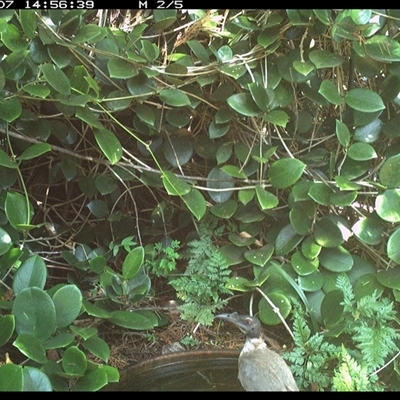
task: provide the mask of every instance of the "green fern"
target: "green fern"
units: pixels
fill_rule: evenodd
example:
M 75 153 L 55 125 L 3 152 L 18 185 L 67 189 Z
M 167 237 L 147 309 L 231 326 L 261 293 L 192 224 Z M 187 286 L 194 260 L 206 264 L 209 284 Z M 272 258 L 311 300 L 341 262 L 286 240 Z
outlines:
M 182 312 L 181 317 L 186 320 L 198 322 L 204 325 L 211 325 L 213 321 L 213 316 L 216 311 L 224 306 L 228 302 L 220 297 L 223 295 L 233 293 L 225 287 L 231 272 L 224 257 L 219 253 L 217 248 L 212 241 L 213 236 L 219 236 L 222 232 L 222 228 L 216 228 L 216 221 L 209 219 L 199 225 L 199 239 L 195 239 L 188 243 L 188 249 L 184 254 L 184 258 L 188 260 L 187 268 L 184 275 L 170 281 L 170 283 L 176 291 L 179 298 L 185 302 L 179 307 Z

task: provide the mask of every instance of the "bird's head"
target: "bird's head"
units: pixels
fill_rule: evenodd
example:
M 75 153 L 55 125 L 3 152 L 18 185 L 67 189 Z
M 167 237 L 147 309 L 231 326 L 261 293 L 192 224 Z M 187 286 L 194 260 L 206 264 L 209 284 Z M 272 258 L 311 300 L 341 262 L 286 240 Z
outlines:
M 249 315 L 240 315 L 236 312 L 228 314 L 219 314 L 214 317 L 217 318 L 228 321 L 236 325 L 242 332 L 246 334 L 248 338 L 252 339 L 253 338 L 260 338 L 260 333 L 261 325 L 258 319 Z

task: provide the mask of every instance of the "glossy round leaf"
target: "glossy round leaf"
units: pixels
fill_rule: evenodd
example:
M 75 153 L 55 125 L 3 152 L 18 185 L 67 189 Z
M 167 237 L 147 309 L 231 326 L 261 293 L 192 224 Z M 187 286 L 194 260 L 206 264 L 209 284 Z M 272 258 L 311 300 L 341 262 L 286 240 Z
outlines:
M 301 61 L 300 51 L 299 47 L 294 50 L 290 51 L 280 58 L 277 65 L 279 73 L 282 78 L 288 82 L 292 83 L 300 83 L 309 81 L 315 74 L 315 71 L 311 71 L 309 74 L 305 75 L 297 71 L 293 66 L 293 61 Z
M 316 271 L 319 265 L 319 261 L 317 257 L 312 260 L 309 259 L 304 256 L 301 252 L 297 251 L 292 255 L 291 260 L 291 264 L 295 272 L 299 275 L 304 276 L 309 275 L 315 271 Z
M 376 197 L 375 206 L 376 211 L 379 216 L 384 220 L 388 222 L 395 223 L 400 222 L 400 190 L 393 189 L 389 189 L 384 192 Z
M 236 211 L 237 209 L 237 203 L 234 199 L 230 199 L 225 202 L 213 205 L 210 209 L 211 213 L 216 216 L 220 218 L 226 219 L 230 219 Z
M 176 136 L 171 136 L 168 140 L 164 141 L 164 145 L 163 152 L 165 157 L 170 164 L 174 167 L 182 166 L 186 164 L 192 158 L 193 154 L 193 142 L 189 139 Z
M 241 247 L 236 246 L 229 244 L 220 247 L 219 251 L 226 261 L 228 266 L 236 265 L 241 263 L 246 260 L 245 259 L 243 255 L 245 251 L 245 249 Z
M 323 319 L 326 326 L 333 326 L 341 320 L 343 315 L 344 307 L 341 303 L 343 302 L 344 296 L 342 291 L 338 290 L 333 290 L 326 294 L 321 304 L 321 314 Z
M 4 364 L 0 365 L 0 392 L 12 392 L 17 391 L 22 392 L 23 388 L 23 380 L 24 382 L 23 373 L 23 368 L 19 365 L 14 364 L 10 363 L 11 364 Z
M 399 42 L 387 36 L 381 35 L 375 35 L 366 41 L 364 45 L 366 51 L 369 56 L 376 60 L 386 62 L 390 62 L 394 61 L 396 62 L 400 61 L 400 46 Z
M 27 205 L 26 197 L 16 192 L 8 191 L 6 195 L 5 206 L 5 211 L 7 218 L 9 222 L 14 228 L 18 230 L 22 230 L 24 225 L 30 224 L 31 218 L 33 213 L 31 203 L 30 205 L 29 201 Z
M 34 336 L 29 334 L 20 334 L 12 344 L 19 349 L 22 353 L 30 359 L 37 362 L 41 364 L 45 364 L 48 360 L 46 357 L 45 349 L 41 341 Z
M 92 214 L 97 218 L 105 218 L 108 214 L 108 208 L 106 204 L 103 200 L 97 199 L 95 199 L 88 203 L 87 206 Z
M 70 82 L 68 78 L 65 74 L 60 68 L 53 64 L 47 63 L 49 64 L 43 64 L 41 67 L 42 72 L 47 82 L 58 92 L 63 95 L 68 95 L 71 93 L 71 89 Z
M 309 57 L 311 61 L 318 69 L 325 68 L 330 68 L 335 67 L 341 65 L 344 61 L 343 57 L 338 54 L 332 53 L 330 51 L 324 50 L 315 50 L 310 52 Z
M 348 149 L 348 156 L 354 160 L 364 161 L 365 160 L 369 160 L 375 158 L 377 158 L 377 153 L 376 153 L 374 148 L 370 145 L 367 143 L 359 142 L 351 145 Z
M 6 253 L 12 246 L 12 240 L 10 236 L 6 231 L 1 228 L 0 229 L 0 256 Z
M 79 377 L 77 376 L 83 376 L 86 370 L 87 366 L 87 360 L 85 354 L 79 349 L 75 346 L 70 346 L 72 347 L 67 348 L 63 354 L 61 362 L 64 372 L 71 376 Z
M 264 323 L 268 325 L 277 325 L 282 322 L 278 315 L 267 301 L 262 297 L 258 305 L 259 315 L 260 320 Z M 279 312 L 283 319 L 286 319 L 289 315 L 291 311 L 291 305 L 290 301 L 284 294 L 275 292 L 273 293 L 268 293 L 267 295 L 268 297 L 274 305 L 276 307 L 279 309 Z
M 250 93 L 238 93 L 230 96 L 227 100 L 227 102 L 231 108 L 240 114 L 245 116 L 254 117 L 259 115 L 261 111 L 254 101 Z
M 49 392 L 53 391 L 53 387 L 51 382 L 47 374 L 41 370 L 37 368 L 29 366 L 25 366 L 23 370 L 24 382 L 24 386 L 23 390 L 27 392 L 35 392 L 33 391 L 42 392 Z
M 393 188 L 400 187 L 400 154 L 393 156 L 388 158 L 381 167 L 379 171 L 379 178 L 381 183 L 389 188 Z
M 168 105 L 176 107 L 181 107 L 186 106 L 191 104 L 189 97 L 185 93 L 178 89 L 165 89 L 160 92 L 159 97 L 160 95 L 160 100 Z
M 315 225 L 314 238 L 315 242 L 323 247 L 329 248 L 333 248 L 337 247 L 343 243 L 344 239 L 342 233 L 340 229 L 331 219 L 327 218 L 322 218 L 317 221 Z
M 336 120 L 336 135 L 338 139 L 340 144 L 344 147 L 347 147 L 350 143 L 350 133 L 349 129 L 346 124 L 338 120 Z
M 265 210 L 273 208 L 277 206 L 279 202 L 278 198 L 273 194 L 268 191 L 257 184 L 255 188 L 257 199 L 261 210 Z
M 280 189 L 286 188 L 290 186 L 295 184 L 300 178 L 306 166 L 302 161 L 295 159 L 289 158 L 285 158 L 276 161 L 271 165 L 268 171 L 268 176 L 272 185 L 273 186 Z
M 123 262 L 122 269 L 122 275 L 125 280 L 128 280 L 134 277 L 141 269 L 143 265 L 144 261 L 144 256 L 145 254 L 143 246 L 138 246 L 129 252 L 125 258 Z
M 138 72 L 135 66 L 130 62 L 124 59 L 116 58 L 111 58 L 107 64 L 107 68 L 109 72 L 111 78 L 126 79 L 132 78 L 132 77 L 136 76 Z
M 14 332 L 15 324 L 15 319 L 13 315 L 3 315 L 5 316 L 0 316 L 0 347 L 4 346 L 9 340 Z
M 307 236 L 303 241 L 301 245 L 301 250 L 303 255 L 307 258 L 311 260 L 318 256 L 322 248 L 322 246 L 321 246 L 316 243 L 315 244 L 314 237 L 312 236 Z
M 47 277 L 47 268 L 42 258 L 37 255 L 34 255 L 25 260 L 21 265 L 16 272 L 14 276 L 13 283 L 13 292 L 17 295 L 24 289 L 31 287 L 37 287 L 43 289 L 45 285 Z
M 122 154 L 122 148 L 121 144 L 116 136 L 112 132 L 107 129 L 100 129 L 94 131 L 94 136 L 98 145 L 111 164 L 114 164 L 121 160 Z
M 335 192 L 330 195 L 329 200 L 331 204 L 342 207 L 350 206 L 356 199 L 358 195 L 357 191 L 351 191 L 347 192 L 339 191 L 340 192 Z
M 186 194 L 181 197 L 184 202 L 193 215 L 195 216 L 197 220 L 201 220 L 201 218 L 205 215 L 207 207 L 206 204 L 204 197 L 200 191 L 194 188 L 192 188 L 189 193 Z
M 190 121 L 191 117 L 190 113 L 187 110 L 183 109 L 171 109 L 166 112 L 165 117 L 168 122 L 169 123 L 174 126 L 178 128 L 182 128 L 187 125 Z M 153 121 L 152 125 L 154 125 L 154 118 Z M 154 113 L 152 109 L 150 110 Z
M 153 325 L 149 319 L 143 316 L 136 312 L 124 311 L 112 311 L 112 317 L 110 318 L 110 322 L 122 327 L 130 329 L 139 330 L 145 330 L 152 329 Z
M 354 139 L 361 142 L 368 143 L 373 143 L 377 141 L 379 139 L 383 124 L 381 120 L 379 119 L 375 119 L 374 121 L 366 125 L 358 127 L 354 130 Z
M 395 263 L 400 264 L 400 229 L 397 229 L 391 234 L 387 243 L 387 254 L 389 258 L 390 259 L 395 262 Z
M 263 118 L 266 122 L 271 123 L 278 126 L 285 127 L 289 121 L 289 117 L 287 113 L 281 110 L 274 110 L 263 116 Z
M 216 139 L 225 136 L 228 132 L 230 128 L 230 124 L 229 123 L 217 124 L 214 120 L 210 123 L 208 132 L 211 139 Z
M 396 267 L 394 267 L 387 270 L 379 270 L 377 273 L 377 279 L 380 284 L 386 287 L 398 290 L 400 290 L 400 268 Z
M 316 182 L 312 183 L 308 192 L 308 194 L 313 200 L 319 204 L 324 205 L 329 205 L 330 203 L 330 196 L 332 195 L 333 191 L 329 186 L 322 182 Z
M 294 69 L 301 74 L 305 76 L 315 70 L 315 65 L 312 63 L 308 61 L 302 62 L 304 61 L 294 61 L 293 64 Z
M 338 248 L 323 248 L 320 253 L 319 257 L 320 263 L 323 267 L 330 271 L 335 272 L 344 272 L 348 271 L 352 268 L 354 261 L 350 253 L 346 249 L 341 246 L 336 247 Z
M 366 112 L 373 112 L 381 110 L 385 108 L 385 106 L 380 96 L 375 92 L 369 89 L 360 88 L 356 88 L 348 91 L 345 96 L 345 100 L 346 104 L 356 110 Z
M 56 291 L 52 298 L 55 307 L 56 315 L 56 324 L 58 328 L 63 328 L 71 324 L 77 318 L 81 311 L 82 305 L 82 294 L 79 288 L 76 285 L 70 284 L 62 287 Z
M 127 109 L 130 105 L 132 100 L 131 101 L 130 95 L 126 91 L 120 90 L 116 90 L 109 93 L 108 94 L 105 99 L 105 103 L 110 111 L 118 111 Z
M 315 292 L 321 289 L 323 285 L 324 281 L 324 277 L 319 270 L 316 270 L 310 274 L 304 276 L 300 275 L 297 280 L 299 285 L 300 289 L 306 292 Z
M 275 241 L 275 254 L 278 256 L 283 256 L 289 253 L 300 243 L 303 238 L 303 236 L 297 234 L 293 227 L 289 224 L 284 227 L 278 234 Z
M 372 296 L 376 292 L 378 296 L 382 294 L 385 288 L 379 281 L 375 272 L 374 273 L 364 274 L 359 278 L 354 286 L 354 292 L 355 300 L 358 300 L 366 296 Z
M 233 190 L 229 190 L 234 187 L 234 183 L 232 180 L 231 176 L 217 167 L 215 167 L 208 173 L 207 188 L 212 189 L 207 192 L 213 200 L 218 203 L 222 203 L 226 201 L 230 198 L 233 193 Z
M 19 334 L 30 334 L 43 341 L 49 338 L 53 333 L 56 327 L 56 315 L 54 303 L 48 294 L 41 289 L 35 287 L 31 287 L 21 291 L 15 299 L 13 304 L 12 313 L 15 317 L 16 325 L 16 332 Z
M 81 378 L 77 381 L 73 389 L 77 391 L 94 392 L 99 390 L 103 387 L 106 386 L 108 382 L 108 378 L 105 369 L 101 368 L 101 365 L 89 371 Z
M 380 243 L 383 239 L 383 235 L 384 231 L 383 226 L 380 222 L 373 218 L 366 217 L 360 219 L 353 225 L 352 230 L 357 237 L 365 243 L 369 245 L 376 245 Z
M 290 210 L 289 215 L 290 222 L 295 231 L 300 235 L 305 235 L 310 232 L 312 224 L 312 221 L 307 214 L 301 205 L 302 204 L 297 204 Z
M 178 178 L 175 174 L 170 171 L 165 170 L 163 173 L 162 180 L 163 184 L 169 195 L 178 196 L 182 196 L 188 194 L 191 190 L 191 186 L 182 179 Z
M 323 96 L 331 103 L 336 105 L 340 105 L 342 102 L 342 98 L 339 92 L 337 87 L 332 81 L 328 80 L 324 80 L 321 84 L 319 89 L 318 92 L 319 93 Z
M 21 115 L 22 111 L 22 107 L 18 99 L 14 97 L 15 98 L 5 99 L 0 99 L 0 118 L 10 123 L 17 119 Z
M 257 265 L 261 267 L 264 267 L 271 257 L 274 251 L 274 246 L 270 244 L 268 244 L 258 249 L 250 250 L 249 250 L 244 253 L 244 256 L 247 261 L 255 265 Z
M 84 345 L 87 350 L 95 356 L 99 358 L 106 363 L 107 363 L 110 356 L 110 349 L 108 345 L 104 340 L 97 336 L 92 336 L 83 342 Z

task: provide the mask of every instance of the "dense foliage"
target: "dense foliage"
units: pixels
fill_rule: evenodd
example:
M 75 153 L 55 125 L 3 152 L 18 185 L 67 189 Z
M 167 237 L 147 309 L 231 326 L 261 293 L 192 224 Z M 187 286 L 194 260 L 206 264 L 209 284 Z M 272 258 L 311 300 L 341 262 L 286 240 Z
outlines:
M 157 291 L 153 281 L 165 278 L 182 302 L 182 317 L 211 325 L 212 313 L 228 302 L 230 293 L 260 290 L 278 307 L 281 318 L 304 311 L 302 320 L 295 320 L 297 350 L 306 361 L 307 348 L 322 349 L 310 375 L 306 362 L 295 366 L 305 388 L 315 377 L 320 388 L 353 389 L 380 387 L 370 376 L 397 352 L 397 314 L 400 284 L 400 75 L 399 10 L 0 10 L 0 275 L 0 346 L 14 345 L 26 359 L 24 365 L 9 363 L 0 366 L 0 389 L 95 390 L 118 378 L 117 370 L 108 365 L 110 346 L 98 335 L 100 324 L 110 322 L 125 329 L 148 330 L 166 323 L 166 318 L 142 305 Z M 282 322 L 265 297 L 254 296 L 254 310 L 266 325 Z M 395 360 L 380 378 L 394 387 L 399 384 Z M 357 382 L 346 385 L 347 372 L 355 371 Z

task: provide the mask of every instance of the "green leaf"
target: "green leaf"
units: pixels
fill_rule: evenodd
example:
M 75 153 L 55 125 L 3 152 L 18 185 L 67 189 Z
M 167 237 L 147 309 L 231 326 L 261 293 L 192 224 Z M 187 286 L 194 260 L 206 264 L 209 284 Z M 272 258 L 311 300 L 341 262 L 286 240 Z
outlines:
M 344 61 L 343 57 L 337 54 L 331 53 L 330 51 L 324 50 L 315 50 L 310 52 L 309 57 L 311 61 L 318 69 L 325 68 L 330 68 L 335 67 L 341 65 Z
M 340 105 L 342 102 L 342 98 L 339 92 L 337 87 L 332 81 L 328 80 L 324 80 L 321 84 L 319 89 L 318 92 L 319 93 L 323 96 L 331 103 L 336 105 Z
M 134 277 L 139 271 L 142 267 L 144 262 L 144 256 L 145 254 L 144 249 L 141 245 L 129 252 L 125 259 L 123 263 L 122 270 L 122 275 L 124 279 L 128 280 Z
M 292 267 L 297 274 L 303 276 L 309 275 L 310 274 L 317 270 L 319 265 L 319 261 L 317 257 L 311 260 L 305 257 L 301 252 L 297 251 L 292 255 L 291 259 L 291 263 Z
M 189 162 L 193 155 L 193 141 L 187 138 L 179 137 L 175 135 L 170 137 L 169 139 L 164 142 L 163 152 L 165 157 L 170 164 L 174 167 L 182 166 Z
M 249 250 L 244 253 L 244 256 L 247 261 L 255 265 L 262 267 L 264 267 L 271 257 L 274 251 L 274 247 L 272 244 L 268 244 L 258 249 L 253 250 Z
M 128 79 L 137 75 L 139 73 L 133 63 L 128 61 L 128 60 L 116 58 L 113 58 L 108 61 L 107 66 L 109 73 L 111 78 L 124 79 Z
M 309 213 L 306 208 L 308 204 L 311 204 L 311 210 L 314 210 L 314 204 L 310 202 L 300 202 L 299 204 L 295 204 L 295 206 L 290 210 L 289 215 L 289 219 L 292 226 L 296 232 L 300 235 L 306 235 L 311 231 L 312 223 Z
M 372 146 L 367 143 L 359 142 L 360 143 L 355 143 L 351 145 L 348 149 L 348 156 L 354 160 L 361 161 L 373 159 L 378 157 L 377 154 Z
M 396 229 L 390 236 L 388 241 L 387 244 L 387 254 L 389 258 L 390 259 L 395 262 L 395 263 L 400 264 L 400 229 Z
M 157 30 L 163 30 L 165 29 L 175 22 L 177 18 L 177 10 L 175 9 L 156 9 L 158 10 L 154 10 L 153 15 L 155 23 L 152 27 Z
M 153 328 L 153 323 L 149 319 L 138 313 L 133 311 L 132 312 L 128 311 L 112 311 L 112 316 L 109 321 L 115 324 L 129 329 L 140 330 L 147 330 Z
M 314 238 L 315 242 L 323 247 L 332 248 L 337 247 L 343 243 L 344 239 L 341 230 L 330 218 L 324 217 L 316 222 L 314 234 Z
M 8 252 L 8 251 L 12 246 L 12 240 L 10 236 L 6 231 L 1 228 L 0 229 L 0 256 Z
M 35 14 L 34 10 L 19 10 L 20 23 L 26 37 L 30 39 L 34 39 L 37 26 L 37 18 Z
M 378 215 L 384 220 L 388 222 L 395 223 L 400 222 L 400 190 L 393 189 L 389 189 L 384 192 L 376 197 L 375 204 L 375 208 Z
M 330 271 L 335 272 L 343 272 L 350 271 L 353 265 L 354 261 L 350 253 L 345 249 L 341 245 L 336 248 L 323 248 L 320 253 L 319 257 L 320 263 L 323 267 Z
M 98 121 L 98 117 L 90 110 L 87 108 L 81 107 L 77 107 L 76 110 L 76 117 L 80 119 L 84 122 L 93 127 L 99 129 L 103 129 L 103 125 Z
M 34 336 L 41 341 L 48 339 L 53 333 L 56 327 L 56 315 L 54 303 L 48 294 L 41 289 L 35 287 L 31 287 L 21 291 L 15 299 L 12 308 L 12 313 L 15 317 L 16 325 L 16 332 L 19 334 L 29 334 Z
M 192 188 L 189 193 L 186 194 L 181 197 L 184 202 L 193 215 L 195 216 L 198 221 L 205 215 L 207 207 L 206 202 L 203 196 L 200 191 L 194 188 Z
M 183 179 L 178 178 L 175 174 L 170 171 L 165 170 L 162 177 L 162 181 L 166 190 L 169 195 L 176 196 L 182 196 L 188 194 L 191 190 L 191 186 L 184 181 Z
M 34 83 L 35 84 L 28 84 L 20 88 L 32 96 L 36 96 L 41 98 L 43 99 L 47 97 L 50 93 L 51 92 L 50 88 L 46 85 Z
M 17 391 L 21 392 L 23 389 L 23 369 L 21 366 L 13 364 L 4 364 L 0 366 L 0 392 L 10 392 Z
M 226 201 L 230 198 L 233 193 L 233 190 L 231 190 L 234 186 L 234 182 L 232 181 L 232 177 L 218 167 L 214 167 L 208 174 L 207 186 L 209 195 L 216 203 L 222 203 Z
M 86 370 L 87 366 L 87 360 L 85 354 L 79 349 L 75 346 L 70 346 L 72 347 L 67 348 L 63 354 L 61 362 L 64 372 L 71 376 L 76 377 L 83 376 Z
M 207 65 L 210 62 L 208 54 L 206 49 L 205 48 L 199 41 L 195 40 L 189 40 L 188 42 L 187 40 L 187 44 L 195 55 L 200 61 L 203 65 Z
M 300 178 L 306 166 L 307 165 L 299 160 L 290 158 L 285 158 L 276 161 L 271 165 L 268 171 L 268 176 L 272 185 L 276 188 L 283 189 L 295 184 Z
M 274 110 L 269 113 L 263 116 L 263 119 L 267 122 L 271 123 L 278 126 L 286 127 L 286 126 L 290 119 L 286 112 L 279 110 Z
M 278 234 L 275 241 L 275 252 L 276 256 L 282 256 L 286 255 L 292 251 L 301 241 L 304 237 L 302 235 L 298 235 L 290 224 L 284 227 Z
M 1 37 L 2 42 L 7 48 L 13 52 L 17 52 L 22 51 L 26 49 L 28 44 L 21 32 L 13 23 L 9 23 L 2 26 Z
M 87 301 L 83 301 L 83 305 L 86 312 L 90 315 L 94 317 L 105 319 L 107 319 L 111 317 L 112 316 L 111 312 L 104 309 L 100 307 L 96 306 L 91 303 Z
M 331 11 L 333 10 L 325 9 L 313 9 L 313 13 L 315 14 L 319 21 L 320 21 L 325 25 L 330 25 L 331 21 L 330 20 Z
M 56 335 L 45 341 L 43 344 L 46 350 L 51 349 L 65 348 L 69 346 L 75 339 L 74 335 L 70 333 L 61 333 L 63 334 Z
M 120 142 L 116 136 L 112 132 L 107 129 L 103 128 L 104 129 L 95 130 L 94 134 L 96 141 L 100 148 L 111 164 L 114 164 L 121 160 L 122 154 L 122 147 Z
M 55 292 L 52 298 L 55 307 L 56 315 L 56 322 L 57 328 L 63 328 L 71 324 L 77 318 L 81 311 L 82 307 L 82 294 L 79 288 L 75 285 L 70 284 L 62 287 Z
M 262 86 L 259 82 L 253 82 L 248 85 L 252 98 L 261 111 L 267 112 L 270 101 L 266 88 Z
M 209 127 L 209 138 L 214 139 L 222 137 L 226 135 L 230 128 L 230 124 L 229 123 L 219 124 L 215 123 L 214 119 L 210 124 Z
M 379 270 L 377 273 L 377 279 L 380 284 L 386 287 L 392 288 L 393 289 L 400 290 L 400 270 L 398 267 L 394 267 L 387 270 Z
M 315 70 L 315 65 L 312 63 L 308 61 L 302 62 L 304 61 L 294 61 L 293 64 L 294 69 L 301 74 L 305 76 Z
M 262 297 L 258 305 L 259 313 L 259 317 L 262 322 L 268 325 L 277 325 L 282 322 L 277 313 L 265 299 Z M 274 305 L 276 307 L 279 309 L 279 313 L 285 320 L 291 312 L 291 303 L 289 299 L 285 295 L 281 293 L 273 292 L 275 293 L 267 293 L 268 297 Z
M 350 132 L 346 124 L 336 119 L 336 135 L 338 139 L 340 144 L 344 147 L 347 147 L 350 143 Z
M 191 104 L 190 100 L 186 93 L 185 93 L 178 89 L 165 89 L 160 92 L 159 96 L 161 101 L 167 104 L 168 105 L 176 107 L 181 107 L 186 106 Z
M 92 392 L 100 390 L 103 387 L 108 383 L 107 373 L 100 365 L 94 369 L 86 373 L 84 377 L 80 378 L 76 383 L 74 387 L 75 391 L 88 391 Z
M 113 193 L 118 187 L 118 183 L 116 178 L 114 175 L 98 174 L 95 179 L 95 186 L 98 191 L 103 195 L 105 195 Z
M 45 349 L 42 343 L 35 336 L 28 334 L 20 334 L 17 338 L 12 344 L 19 349 L 23 354 L 32 360 L 44 365 L 47 361 Z
M 108 345 L 104 340 L 97 336 L 93 336 L 84 341 L 84 345 L 87 350 L 89 351 L 95 356 L 107 363 L 110 356 L 110 349 Z
M 239 93 L 230 96 L 227 100 L 227 102 L 231 108 L 240 114 L 252 117 L 260 115 L 260 110 L 257 105 L 254 101 L 250 93 Z
M 107 205 L 103 200 L 95 199 L 88 203 L 87 206 L 91 213 L 97 218 L 102 219 L 100 218 L 105 218 L 108 214 L 109 211 Z
M 20 156 L 17 158 L 20 160 L 29 160 L 38 157 L 43 154 L 49 151 L 51 151 L 51 146 L 47 143 L 38 143 L 31 146 L 24 150 Z
M 242 168 L 238 166 L 234 165 L 225 165 L 221 167 L 220 166 L 220 170 L 225 172 L 231 176 L 232 176 L 238 179 L 246 179 L 246 175 Z
M 13 192 L 7 192 L 5 204 L 5 212 L 8 220 L 13 227 L 18 230 L 23 230 L 22 225 L 29 225 L 31 220 L 32 214 L 32 206 L 23 195 Z
M 218 218 L 229 219 L 233 216 L 237 209 L 237 203 L 234 199 L 230 199 L 225 202 L 219 204 L 215 204 L 210 208 L 210 212 L 214 215 L 218 217 Z
M 371 90 L 363 88 L 356 88 L 348 91 L 345 96 L 345 100 L 346 104 L 356 110 L 364 112 L 373 112 L 385 109 L 385 106 L 380 96 L 375 92 Z
M 22 111 L 22 107 L 18 99 L 14 97 L 15 98 L 5 99 L 0 99 L 0 119 L 4 119 L 6 121 L 10 123 L 17 119 L 21 115 Z
M 53 64 L 44 64 L 40 67 L 44 76 L 47 81 L 55 90 L 61 94 L 65 95 L 69 95 L 71 92 L 70 82 L 68 78 L 62 70 L 57 66 Z
M 366 125 L 358 127 L 354 130 L 354 139 L 365 143 L 371 143 L 376 142 L 379 138 L 382 128 L 383 124 L 381 120 L 379 119 L 375 119 L 374 121 Z
M 45 285 L 47 277 L 47 268 L 42 258 L 37 255 L 34 255 L 25 260 L 21 265 L 16 272 L 14 276 L 13 283 L 13 292 L 17 295 L 24 289 L 31 287 L 37 287 L 43 289 Z
M 8 154 L 3 151 L 5 150 L 0 149 L 0 165 L 7 168 L 13 169 L 17 169 L 18 167 L 17 163 L 13 162 Z
M 301 245 L 301 250 L 303 255 L 307 258 L 311 260 L 312 260 L 318 256 L 322 248 L 323 247 L 315 243 L 314 238 L 313 236 L 307 236 L 303 241 Z
M 34 367 L 25 366 L 23 370 L 24 384 L 23 391 L 30 392 L 48 392 L 53 391 L 52 383 L 46 373 L 39 369 Z
M 400 154 L 393 156 L 388 158 L 381 167 L 379 171 L 379 177 L 380 183 L 390 188 L 395 188 L 400 186 Z
M 153 108 L 145 104 L 140 104 L 135 108 L 135 112 L 138 117 L 144 122 L 152 126 L 154 126 L 156 118 L 155 113 Z
M 218 50 L 216 54 L 220 61 L 223 62 L 227 62 L 232 59 L 233 55 L 232 49 L 228 46 L 226 45 L 222 45 Z
M 396 62 L 400 61 L 400 46 L 399 42 L 387 36 L 381 35 L 375 35 L 364 43 L 366 53 L 372 58 L 379 61 L 388 62 Z
M 14 331 L 15 325 L 15 319 L 13 315 L 3 315 L 5 316 L 0 316 L 0 347 L 1 347 L 7 343 L 11 337 Z
M 353 225 L 352 230 L 357 237 L 365 243 L 369 245 L 376 245 L 382 242 L 383 238 L 384 230 L 382 224 L 374 218 L 365 217 L 360 219 Z
M 257 184 L 255 188 L 257 199 L 259 203 L 261 210 L 265 210 L 270 209 L 276 207 L 279 203 L 279 201 L 277 197 L 273 194 L 263 188 L 258 184 Z
M 330 196 L 332 195 L 333 191 L 329 186 L 322 182 L 316 182 L 312 183 L 308 192 L 308 194 L 313 200 L 319 204 L 324 205 L 329 205 L 330 203 Z

